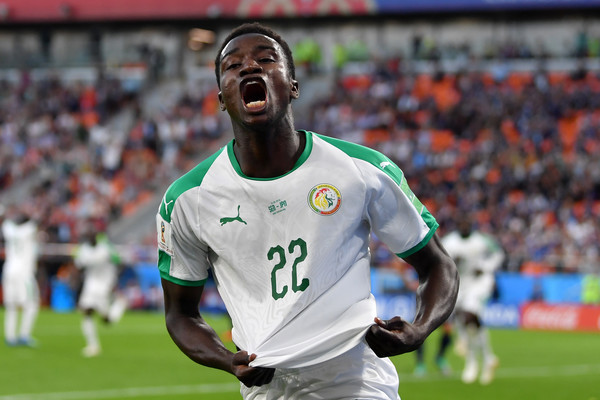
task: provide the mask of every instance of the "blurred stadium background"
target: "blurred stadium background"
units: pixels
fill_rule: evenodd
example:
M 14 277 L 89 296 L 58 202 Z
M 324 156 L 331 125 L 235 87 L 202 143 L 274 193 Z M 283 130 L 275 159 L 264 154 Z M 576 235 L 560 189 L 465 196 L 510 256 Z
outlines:
M 466 210 L 474 214 L 479 228 L 497 237 L 509 256 L 498 276 L 497 292 L 486 313 L 486 322 L 505 340 L 508 353 L 520 332 L 526 340 L 558 333 L 563 340 L 548 340 L 549 349 L 581 341 L 599 355 L 600 297 L 600 0 L 463 0 L 452 2 L 441 0 L 200 0 L 140 1 L 128 0 L 0 0 L 0 202 L 5 207 L 18 204 L 44 215 L 40 230 L 45 234 L 38 274 L 44 310 L 35 331 L 45 348 L 67 334 L 47 328 L 74 313 L 78 286 L 69 274 L 70 254 L 88 220 L 106 229 L 126 262 L 119 289 L 128 296 L 131 309 L 161 311 L 162 297 L 156 264 L 154 216 L 167 185 L 232 138 L 228 118 L 218 110 L 213 62 L 219 43 L 231 28 L 243 21 L 262 21 L 280 31 L 293 48 L 302 95 L 295 105 L 297 126 L 371 146 L 388 154 L 405 172 L 413 190 L 440 221 L 440 234 L 453 229 L 457 213 Z M 372 284 L 383 316 L 397 314 L 411 318 L 415 299 L 388 265 L 390 255 L 374 242 Z M 89 395 L 75 390 L 125 388 L 125 383 L 97 382 L 79 387 L 0 380 L 0 399 L 159 397 L 139 392 Z M 600 368 L 583 349 L 574 348 L 568 357 L 562 354 L 554 364 L 542 357 L 554 377 L 576 376 L 585 390 L 575 399 L 600 399 L 600 385 L 590 384 Z M 493 398 L 494 382 L 488 392 L 466 392 L 456 376 L 454 398 Z M 216 315 L 224 311 L 217 294 L 210 286 L 203 300 L 205 309 Z M 35 354 L 21 349 L 6 356 L 27 371 L 27 361 L 39 364 Z M 159 311 L 139 318 L 165 334 Z M 563 398 L 560 390 L 540 391 L 540 398 Z M 561 359 L 573 359 L 576 369 L 560 370 Z M 142 332 L 131 324 L 129 340 Z M 195 398 L 222 398 L 197 391 Z M 398 368 L 408 368 L 413 359 L 409 355 Z M 161 335 L 160 346 L 176 352 Z M 79 347 L 75 346 L 70 359 L 77 359 Z M 71 334 L 80 337 L 76 323 Z M 177 368 L 193 369 L 185 363 Z

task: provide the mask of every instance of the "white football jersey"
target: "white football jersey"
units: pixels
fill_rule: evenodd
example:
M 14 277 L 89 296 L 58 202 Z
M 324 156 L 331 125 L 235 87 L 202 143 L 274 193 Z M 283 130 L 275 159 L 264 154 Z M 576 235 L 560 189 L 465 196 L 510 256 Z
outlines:
M 173 183 L 164 196 L 157 217 L 160 274 L 162 278 L 181 285 L 203 285 L 211 267 L 217 288 L 233 321 L 233 340 L 239 348 L 258 355 L 252 366 L 299 367 L 314 364 L 333 358 L 358 344 L 376 316 L 375 300 L 370 292 L 369 234 L 371 230 L 399 256 L 407 256 L 424 247 L 438 227 L 437 222 L 410 190 L 401 170 L 383 154 L 365 147 L 303 131 L 306 135 L 306 147 L 293 170 L 280 177 L 265 179 L 244 176 L 233 152 L 233 141 Z
M 76 250 L 74 254 L 74 262 L 77 267 L 85 270 L 85 281 L 84 286 L 106 288 L 106 290 L 112 289 L 116 282 L 118 275 L 118 269 L 117 265 L 120 261 L 118 255 L 106 238 L 101 235 L 94 247 L 89 243 L 82 243 Z
M 10 220 L 5 220 L 2 225 L 3 234 L 5 241 L 5 261 L 3 269 L 3 277 L 20 277 L 24 279 L 33 276 L 37 269 L 37 260 L 39 248 L 37 237 L 37 225 L 31 220 L 21 224 L 17 224 Z
M 488 235 L 474 230 L 468 237 L 463 238 L 458 231 L 451 232 L 442 239 L 442 243 L 447 251 L 455 261 L 461 278 L 475 275 L 478 270 L 484 273 L 493 274 L 500 266 L 504 258 L 504 254 L 501 248 L 495 240 Z

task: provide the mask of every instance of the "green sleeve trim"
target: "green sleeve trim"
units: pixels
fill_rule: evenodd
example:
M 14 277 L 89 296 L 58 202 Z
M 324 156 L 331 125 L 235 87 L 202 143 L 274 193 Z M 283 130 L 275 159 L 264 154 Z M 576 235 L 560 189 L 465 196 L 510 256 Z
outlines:
M 206 281 L 206 279 L 199 281 L 192 281 L 182 280 L 171 276 L 167 274 L 160 270 L 160 274 L 161 278 L 176 284 L 183 286 L 193 287 L 197 287 L 204 286 Z
M 414 254 L 426 246 L 435 233 L 439 225 L 432 216 L 428 213 L 431 218 L 426 220 L 427 225 L 430 227 L 430 230 L 423 240 L 418 244 L 411 249 L 401 253 L 397 253 L 396 255 L 401 258 L 404 258 Z
M 176 278 L 171 276 L 169 273 L 171 258 L 168 254 L 161 250 L 158 250 L 158 267 L 161 278 L 183 286 L 202 286 L 206 283 L 206 279 L 198 281 L 189 281 Z

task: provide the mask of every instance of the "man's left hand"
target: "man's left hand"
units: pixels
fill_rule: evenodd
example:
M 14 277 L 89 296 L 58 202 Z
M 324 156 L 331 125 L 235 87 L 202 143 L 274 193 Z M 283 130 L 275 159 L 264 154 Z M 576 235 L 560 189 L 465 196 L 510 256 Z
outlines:
M 382 320 L 375 317 L 375 324 L 371 326 L 366 335 L 366 340 L 368 344 L 378 357 L 387 357 L 402 354 L 416 350 L 423 342 L 423 338 L 414 325 L 397 316 L 389 320 Z

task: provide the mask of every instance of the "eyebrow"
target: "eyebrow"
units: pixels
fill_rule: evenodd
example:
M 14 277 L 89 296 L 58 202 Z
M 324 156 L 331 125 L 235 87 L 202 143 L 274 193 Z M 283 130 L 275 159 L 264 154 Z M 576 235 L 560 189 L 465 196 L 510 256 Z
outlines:
M 266 50 L 270 50 L 277 51 L 277 50 L 274 46 L 268 45 L 264 45 L 258 44 L 260 45 L 255 46 L 254 50 L 260 50 L 258 51 Z M 237 47 L 232 49 L 226 53 L 222 55 L 221 60 L 222 61 L 227 57 L 232 54 L 238 51 L 240 47 Z
M 221 56 L 221 61 L 225 59 L 225 58 L 233 53 L 234 53 L 239 50 L 239 48 L 235 48 L 231 50 Z

